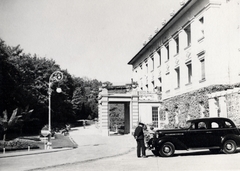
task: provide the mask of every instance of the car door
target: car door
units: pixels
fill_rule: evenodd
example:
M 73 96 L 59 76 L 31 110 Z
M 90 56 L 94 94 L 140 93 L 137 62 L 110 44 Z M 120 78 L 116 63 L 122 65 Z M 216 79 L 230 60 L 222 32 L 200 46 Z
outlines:
M 187 132 L 186 130 L 185 137 L 185 143 L 188 147 L 189 148 L 196 148 L 207 147 L 208 145 L 208 135 L 207 133 L 208 129 L 206 128 L 206 124 L 201 122 L 202 123 L 195 123 Z M 205 128 L 204 126 L 205 124 Z
M 221 142 L 221 137 L 224 133 L 224 128 L 223 128 L 221 123 L 219 122 L 213 121 L 209 123 L 209 127 L 206 133 L 206 138 L 208 138 L 208 147 L 216 147 L 220 146 Z

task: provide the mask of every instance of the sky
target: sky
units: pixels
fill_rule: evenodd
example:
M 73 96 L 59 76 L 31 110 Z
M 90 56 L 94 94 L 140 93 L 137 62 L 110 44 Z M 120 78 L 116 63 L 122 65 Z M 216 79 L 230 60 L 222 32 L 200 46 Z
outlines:
M 61 69 L 67 69 L 68 72 L 76 77 L 86 77 L 90 79 L 96 79 L 103 82 L 109 81 L 116 85 L 123 85 L 131 82 L 132 74 L 132 66 L 127 64 L 140 50 L 143 46 L 143 42 L 148 40 L 149 35 L 154 35 L 154 31 L 161 28 L 161 23 L 163 19 L 169 20 L 171 10 L 177 11 L 180 7 L 180 0 L 0 0 L 0 38 L 4 40 L 7 45 L 12 46 L 20 45 L 24 52 L 54 60 L 60 65 Z

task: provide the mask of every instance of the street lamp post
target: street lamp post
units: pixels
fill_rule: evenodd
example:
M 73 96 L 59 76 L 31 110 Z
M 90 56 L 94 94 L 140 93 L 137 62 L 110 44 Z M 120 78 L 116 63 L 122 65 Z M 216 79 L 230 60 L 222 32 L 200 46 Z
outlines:
M 53 91 L 51 87 L 52 87 L 53 83 L 61 81 L 63 78 L 63 73 L 59 71 L 56 71 L 52 73 L 49 79 L 49 83 L 48 92 L 49 98 L 48 96 L 49 103 L 48 110 L 49 108 L 48 113 L 48 122 L 49 120 L 48 127 L 49 134 L 48 139 L 48 143 L 47 145 L 50 150 L 51 148 L 51 144 L 52 146 L 51 141 L 51 95 L 52 91 Z M 57 88 L 57 92 L 60 93 L 61 91 L 61 89 L 59 88 Z

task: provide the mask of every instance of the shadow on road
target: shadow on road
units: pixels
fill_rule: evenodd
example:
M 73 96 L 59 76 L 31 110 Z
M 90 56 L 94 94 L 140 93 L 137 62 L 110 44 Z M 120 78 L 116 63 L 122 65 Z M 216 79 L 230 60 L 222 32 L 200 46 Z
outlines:
M 193 151 L 179 152 L 177 150 L 173 157 L 186 156 L 197 156 L 212 155 L 228 155 L 223 152 L 222 151 L 218 153 L 213 153 L 208 150 L 204 151 L 197 151 L 191 150 Z M 155 155 L 151 154 L 149 155 L 146 156 L 148 157 L 156 157 Z M 240 153 L 240 149 L 236 149 L 238 150 L 233 154 Z
M 227 155 L 222 151 L 221 151 L 218 153 L 213 153 L 208 150 L 204 151 L 196 151 L 198 152 L 194 151 L 190 152 L 189 151 L 186 153 L 178 153 L 174 155 L 175 157 L 180 156 L 195 156 L 199 155 L 197 156 L 202 155 Z M 239 149 L 234 153 L 239 153 L 240 151 L 240 149 Z

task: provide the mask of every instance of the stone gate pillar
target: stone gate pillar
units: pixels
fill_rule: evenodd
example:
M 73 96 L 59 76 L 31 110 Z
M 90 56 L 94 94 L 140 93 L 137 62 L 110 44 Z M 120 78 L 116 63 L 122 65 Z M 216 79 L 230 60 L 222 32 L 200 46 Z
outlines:
M 101 93 L 100 94 L 101 98 L 99 103 L 100 107 L 99 106 L 100 110 L 98 113 L 99 113 L 99 127 L 102 134 L 103 135 L 104 135 L 108 136 L 109 134 L 109 118 L 108 116 L 109 110 L 108 106 L 109 108 L 108 101 L 109 103 L 108 94 L 108 90 L 105 88 L 103 88 Z
M 130 104 L 131 108 L 130 107 L 131 113 L 132 118 L 130 124 L 131 122 L 130 128 L 131 126 L 131 132 L 135 131 L 134 130 L 134 127 L 138 125 L 139 119 L 139 99 L 138 92 L 136 91 L 132 91 L 132 99 Z

